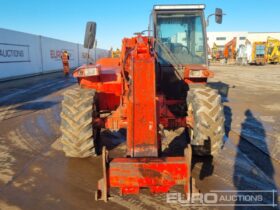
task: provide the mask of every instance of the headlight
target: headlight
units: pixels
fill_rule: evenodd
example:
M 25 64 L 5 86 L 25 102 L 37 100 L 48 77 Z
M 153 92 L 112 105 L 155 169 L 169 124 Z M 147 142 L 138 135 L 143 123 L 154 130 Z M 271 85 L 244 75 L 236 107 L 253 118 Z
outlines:
M 99 75 L 99 69 L 95 67 L 90 67 L 92 68 L 88 68 L 84 69 L 84 76 L 94 76 Z
M 189 73 L 189 77 L 192 78 L 203 77 L 203 73 L 202 70 L 190 70 Z

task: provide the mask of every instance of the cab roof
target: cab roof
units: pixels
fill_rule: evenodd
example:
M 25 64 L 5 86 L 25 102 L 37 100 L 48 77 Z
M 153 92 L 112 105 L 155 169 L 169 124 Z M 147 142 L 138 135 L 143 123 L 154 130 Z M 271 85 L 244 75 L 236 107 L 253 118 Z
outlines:
M 153 9 L 157 11 L 172 10 L 203 10 L 205 9 L 205 5 L 203 4 L 177 4 L 171 5 L 171 4 L 169 5 L 154 5 Z

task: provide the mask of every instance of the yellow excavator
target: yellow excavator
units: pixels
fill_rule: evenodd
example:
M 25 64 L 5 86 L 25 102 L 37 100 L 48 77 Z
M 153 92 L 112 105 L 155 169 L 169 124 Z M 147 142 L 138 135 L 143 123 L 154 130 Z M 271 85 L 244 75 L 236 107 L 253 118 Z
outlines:
M 252 46 L 251 60 L 249 60 L 249 63 L 252 64 L 261 65 L 265 65 L 266 63 L 266 42 L 261 42 L 257 41 L 259 42 L 254 42 Z
M 268 37 L 267 40 L 267 47 L 266 45 L 267 51 L 267 62 L 273 64 L 275 64 L 280 63 L 280 40 L 270 37 Z
M 214 43 L 212 49 L 212 60 L 214 61 L 218 61 L 223 58 L 223 50 L 221 50 L 221 47 L 217 45 L 215 44 L 217 43 Z
M 116 50 L 113 50 L 112 46 L 111 49 L 109 51 L 109 56 L 107 57 L 114 58 L 119 58 L 121 54 L 121 52 L 118 47 Z

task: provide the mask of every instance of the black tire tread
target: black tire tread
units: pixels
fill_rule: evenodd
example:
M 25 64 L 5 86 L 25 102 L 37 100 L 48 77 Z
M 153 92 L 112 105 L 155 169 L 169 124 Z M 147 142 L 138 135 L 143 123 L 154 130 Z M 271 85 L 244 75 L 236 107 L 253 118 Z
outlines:
M 65 91 L 64 96 L 62 103 L 61 120 L 61 124 L 60 129 L 62 134 L 61 138 L 62 148 L 66 156 L 71 157 L 76 157 L 83 158 L 95 155 L 95 151 L 94 142 L 93 138 L 96 131 L 92 127 L 92 123 L 95 110 L 95 90 L 89 89 L 83 89 L 79 87 L 76 87 Z
M 188 92 L 187 101 L 188 107 L 190 104 L 192 105 L 194 121 L 193 136 L 191 140 L 194 155 L 206 156 L 204 155 L 211 155 L 215 156 L 220 149 L 223 145 L 223 138 L 225 133 L 224 128 L 224 117 L 223 106 L 221 101 L 221 97 L 216 90 L 212 89 L 208 87 L 201 87 L 192 89 Z

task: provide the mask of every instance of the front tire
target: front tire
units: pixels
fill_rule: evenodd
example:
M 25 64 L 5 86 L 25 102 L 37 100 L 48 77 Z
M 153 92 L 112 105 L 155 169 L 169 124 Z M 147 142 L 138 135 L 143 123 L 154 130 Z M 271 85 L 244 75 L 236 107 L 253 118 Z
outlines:
M 188 93 L 187 99 L 188 109 L 188 116 L 192 116 L 194 121 L 193 126 L 189 131 L 190 139 L 193 151 L 193 154 L 201 156 L 211 155 L 215 156 L 223 145 L 223 138 L 225 133 L 224 128 L 224 121 L 225 121 L 222 102 L 221 101 L 221 97 L 216 90 L 212 89 L 208 87 L 197 87 L 199 88 L 191 89 Z
M 62 102 L 61 120 L 61 124 L 60 128 L 62 133 L 61 140 L 63 150 L 66 156 L 71 157 L 76 157 L 83 158 L 91 156 L 96 154 L 95 146 L 95 142 L 98 136 L 99 129 L 93 129 L 93 118 L 97 117 L 96 106 L 96 97 L 95 90 L 89 89 L 83 89 L 78 87 L 71 89 L 67 90 L 64 94 L 64 98 Z

